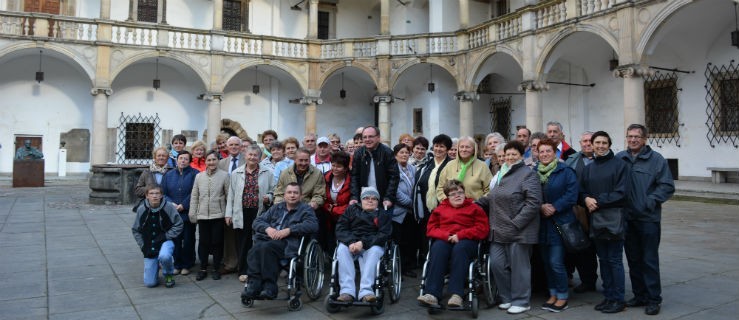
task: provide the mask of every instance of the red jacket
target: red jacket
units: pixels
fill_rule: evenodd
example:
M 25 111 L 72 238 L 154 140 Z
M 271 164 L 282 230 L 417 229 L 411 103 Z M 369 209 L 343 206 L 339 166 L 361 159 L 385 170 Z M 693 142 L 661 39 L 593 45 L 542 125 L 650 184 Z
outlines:
M 201 172 L 205 171 L 206 167 L 205 160 L 205 158 L 201 158 L 193 157 L 190 166 L 195 169 Z
M 444 199 L 433 211 L 430 216 L 427 226 L 427 235 L 428 237 L 445 241 L 452 235 L 456 234 L 459 239 L 482 240 L 488 238 L 489 229 L 488 218 L 485 212 L 477 205 L 473 203 L 473 199 L 467 197 L 461 207 L 457 208 L 452 207 L 448 199 Z
M 338 219 L 342 215 L 346 209 L 350 200 L 351 195 L 350 184 L 350 175 L 347 173 L 344 183 L 342 187 L 339 191 L 335 204 L 331 197 L 331 191 L 333 175 L 332 171 L 328 171 L 324 176 L 326 184 L 326 199 L 323 205 L 324 210 L 330 214 L 334 220 Z

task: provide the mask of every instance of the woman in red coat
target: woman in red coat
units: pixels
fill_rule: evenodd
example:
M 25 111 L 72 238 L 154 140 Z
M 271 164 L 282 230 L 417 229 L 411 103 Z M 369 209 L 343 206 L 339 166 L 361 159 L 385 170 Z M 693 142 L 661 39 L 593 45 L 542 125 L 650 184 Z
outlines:
M 323 205 L 323 212 L 319 215 L 322 243 L 321 243 L 327 252 L 332 252 L 336 245 L 335 230 L 336 223 L 347 207 L 351 196 L 349 167 L 350 155 L 344 151 L 331 152 L 331 170 L 325 174 L 326 194 L 325 201 Z
M 485 212 L 477 205 L 473 203 L 473 199 L 465 197 L 465 190 L 463 184 L 456 180 L 450 180 L 444 185 L 443 190 L 446 197 L 431 214 L 427 226 L 427 237 L 433 239 L 430 248 L 430 255 L 427 267 L 425 287 L 425 293 L 416 299 L 423 304 L 436 307 L 441 296 L 444 283 L 444 274 L 449 274 L 448 290 L 452 295 L 447 304 L 448 308 L 457 308 L 463 305 L 464 286 L 469 264 L 476 256 L 479 241 L 487 238 L 489 230 L 488 218 Z

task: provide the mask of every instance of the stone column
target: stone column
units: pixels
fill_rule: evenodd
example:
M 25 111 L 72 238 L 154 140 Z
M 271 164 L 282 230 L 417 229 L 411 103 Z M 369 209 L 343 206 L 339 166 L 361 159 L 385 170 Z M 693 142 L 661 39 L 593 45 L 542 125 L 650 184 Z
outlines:
M 317 39 L 318 25 L 318 0 L 309 0 L 309 7 L 308 32 L 307 39 Z
M 389 35 L 390 33 L 390 14 L 389 1 L 391 0 L 382 0 L 380 1 L 381 7 L 381 11 L 380 18 L 381 20 L 380 25 L 380 34 L 383 35 Z
M 459 102 L 460 112 L 459 116 L 460 126 L 460 131 L 459 136 L 461 137 L 466 136 L 473 137 L 474 131 L 474 126 L 473 103 L 474 100 L 479 100 L 479 95 L 475 92 L 466 91 L 462 91 L 455 94 L 454 98 Z
M 550 89 L 546 83 L 546 82 L 535 80 L 528 80 L 523 82 L 518 86 L 519 91 L 525 91 L 525 96 L 526 100 L 525 104 L 526 118 L 526 127 L 530 129 L 533 132 L 542 131 L 543 121 L 543 109 L 541 92 Z
M 110 19 L 111 5 L 111 0 L 101 0 L 100 7 L 100 18 L 102 19 L 106 19 L 106 20 Z
M 129 16 L 127 20 L 128 21 L 137 21 L 137 17 L 138 1 L 136 0 L 129 0 Z
M 223 12 L 223 0 L 215 0 L 213 1 L 214 7 L 213 26 L 213 30 L 222 30 Z
M 389 104 L 393 102 L 393 97 L 388 95 L 378 95 L 373 98 L 374 103 L 379 103 L 378 114 L 378 127 L 381 133 L 382 142 L 390 145 L 391 135 L 390 126 L 391 128 L 390 115 Z
M 207 132 L 207 138 L 206 145 L 210 146 L 211 143 L 216 141 L 216 138 L 220 132 L 221 124 L 221 107 L 222 95 L 219 93 L 207 93 L 203 95 L 203 100 L 208 101 L 208 109 Z
M 460 29 L 464 29 L 468 27 L 469 25 L 469 0 L 459 0 L 459 9 Z
M 636 123 L 641 124 L 645 124 L 644 83 L 643 78 L 654 74 L 654 70 L 650 69 L 649 67 L 637 64 L 622 65 L 613 71 L 614 76 L 622 78 L 624 82 L 623 86 L 624 112 L 624 128 L 628 127 L 628 125 Z
M 323 100 L 319 97 L 304 97 L 300 99 L 300 103 L 306 106 L 305 111 L 305 122 L 306 120 L 305 129 L 305 134 L 312 133 L 316 133 L 316 119 L 317 105 L 323 104 Z
M 160 6 L 159 6 L 161 14 L 161 18 L 160 23 L 166 25 L 167 23 L 166 19 L 167 11 L 167 0 L 160 0 Z
M 94 96 L 93 111 L 92 137 L 91 142 L 91 165 L 106 163 L 107 137 L 108 103 L 108 98 L 114 91 L 110 88 L 93 88 L 90 93 Z

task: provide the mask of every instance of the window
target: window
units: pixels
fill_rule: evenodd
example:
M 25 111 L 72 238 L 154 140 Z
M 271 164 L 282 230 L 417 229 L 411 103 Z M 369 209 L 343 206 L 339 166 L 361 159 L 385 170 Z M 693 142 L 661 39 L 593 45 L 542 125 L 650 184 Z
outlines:
M 708 130 L 707 138 L 711 146 L 714 148 L 716 143 L 730 143 L 735 147 L 739 147 L 739 66 L 734 64 L 733 60 L 727 65 L 715 65 L 708 63 L 705 73 L 706 79 L 706 83 L 705 87 L 707 91 L 706 96 L 707 105 L 706 112 L 708 116 L 706 123 Z
M 412 122 L 413 129 L 413 133 L 416 134 L 422 134 L 423 132 L 423 112 L 422 108 L 414 108 L 413 111 L 413 124 Z
M 238 31 L 248 30 L 247 24 L 248 18 L 248 2 L 240 0 L 224 0 L 223 5 L 223 24 L 222 26 L 223 30 Z
M 60 14 L 60 0 L 24 0 L 24 11 L 29 12 L 36 12 L 53 14 L 57 15 Z
M 150 22 L 157 23 L 158 0 L 138 0 L 137 15 L 137 20 L 144 22 Z
M 329 39 L 330 23 L 330 16 L 329 12 L 325 11 L 318 11 L 318 33 L 317 35 L 318 39 Z
M 511 136 L 510 130 L 511 126 L 511 97 L 503 97 L 501 98 L 493 98 L 490 100 L 491 128 L 491 132 L 500 132 L 507 141 Z
M 675 72 L 664 74 L 658 72 L 653 76 L 646 78 L 644 82 L 645 108 L 645 119 L 649 134 L 649 138 L 659 145 L 667 140 L 674 140 L 676 143 L 679 138 L 678 130 L 679 126 L 678 112 L 677 83 L 677 77 Z
M 159 141 L 161 136 L 160 118 L 157 114 L 150 116 L 142 116 L 141 114 L 125 116 L 122 112 L 119 120 L 117 145 L 116 154 L 116 162 L 119 164 L 147 164 L 152 162 L 152 151 L 160 145 Z
M 720 98 L 717 113 L 717 122 L 719 130 L 725 132 L 739 132 L 739 78 L 719 80 L 719 93 Z
M 499 17 L 509 13 L 509 7 L 508 0 L 494 0 L 493 3 L 494 7 L 493 8 L 493 13 L 492 18 Z

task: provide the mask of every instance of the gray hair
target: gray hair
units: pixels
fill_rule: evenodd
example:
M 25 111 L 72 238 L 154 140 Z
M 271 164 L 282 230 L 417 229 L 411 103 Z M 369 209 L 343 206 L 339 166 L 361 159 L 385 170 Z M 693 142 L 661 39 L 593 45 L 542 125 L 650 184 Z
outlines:
M 457 143 L 459 146 L 459 143 L 465 141 L 469 141 L 472 145 L 474 149 L 476 147 L 476 143 L 474 139 L 472 137 L 468 136 L 463 136 L 457 139 Z
M 593 134 L 594 133 L 590 131 L 586 131 L 582 133 L 581 133 L 580 137 L 582 138 L 582 137 L 587 135 L 592 136 Z
M 556 121 L 549 121 L 548 123 L 547 121 L 546 127 L 552 126 L 556 126 L 558 127 L 560 131 L 563 131 L 563 127 L 561 123 Z
M 504 150 L 505 144 L 498 144 L 495 149 L 495 151 L 494 149 L 495 154 L 499 153 L 499 152 Z
M 260 147 L 258 145 L 254 144 L 250 144 L 250 145 L 246 147 L 245 153 L 248 153 L 252 151 L 256 151 L 257 154 L 260 158 L 262 154 L 262 151 Z
M 238 141 L 239 144 L 242 144 L 242 140 L 237 136 L 232 136 L 228 138 L 226 142 L 228 144 L 229 141 Z
M 506 142 L 506 141 L 502 134 L 501 134 L 497 132 L 493 132 L 488 134 L 485 139 L 485 142 L 486 146 L 488 142 L 491 138 L 495 138 L 501 144 L 505 144 Z

